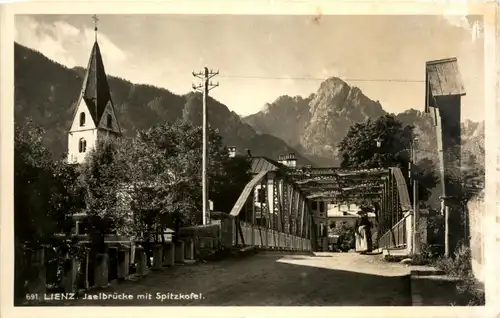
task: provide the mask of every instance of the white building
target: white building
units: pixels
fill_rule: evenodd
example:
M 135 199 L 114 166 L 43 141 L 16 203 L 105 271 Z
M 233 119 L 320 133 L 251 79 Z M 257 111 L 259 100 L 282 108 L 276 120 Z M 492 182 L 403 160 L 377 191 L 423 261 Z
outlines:
M 82 163 L 90 149 L 94 148 L 99 139 L 111 136 L 121 136 L 121 132 L 113 104 L 102 57 L 98 43 L 96 39 L 92 48 L 81 91 L 77 101 L 71 126 L 68 135 L 68 163 Z

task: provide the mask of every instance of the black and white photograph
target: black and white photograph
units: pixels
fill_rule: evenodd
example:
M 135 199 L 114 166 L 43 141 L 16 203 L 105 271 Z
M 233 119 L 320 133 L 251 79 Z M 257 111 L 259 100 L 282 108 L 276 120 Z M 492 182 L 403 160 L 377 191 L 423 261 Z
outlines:
M 1 210 L 12 215 L 12 275 L 1 279 L 12 281 L 13 307 L 176 306 L 300 306 L 481 307 L 486 305 L 486 227 L 494 224 L 485 204 L 486 174 L 485 136 L 487 76 L 485 38 L 487 23 L 484 14 L 335 14 L 316 9 L 303 14 L 201 14 L 85 12 L 14 14 L 13 23 L 13 84 L 12 130 L 12 209 Z

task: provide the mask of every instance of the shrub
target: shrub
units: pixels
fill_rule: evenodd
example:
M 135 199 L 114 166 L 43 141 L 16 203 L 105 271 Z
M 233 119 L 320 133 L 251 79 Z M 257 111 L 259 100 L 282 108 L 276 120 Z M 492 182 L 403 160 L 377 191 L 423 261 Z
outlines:
M 337 243 L 338 248 L 343 251 L 347 251 L 355 248 L 355 232 L 354 227 L 345 225 L 342 225 L 342 227 L 334 229 L 333 233 L 340 236 L 339 237 Z
M 484 305 L 485 301 L 485 297 L 484 290 L 477 285 L 479 285 L 472 272 L 471 257 L 471 252 L 470 248 L 462 244 L 457 247 L 453 257 L 440 257 L 434 262 L 434 266 L 443 271 L 449 276 L 459 278 L 459 281 L 456 286 L 458 293 L 469 297 L 469 306 L 477 306 Z
M 462 278 L 456 286 L 457 290 L 460 294 L 464 294 L 470 297 L 469 298 L 468 306 L 481 306 L 485 304 L 485 293 L 483 289 L 478 286 L 478 281 L 472 276 L 468 276 Z
M 437 255 L 436 254 L 431 246 L 427 244 L 423 244 L 421 248 L 421 253 L 419 254 L 409 255 L 412 260 L 411 264 L 414 265 L 429 265 L 433 263 L 437 259 Z
M 463 245 L 459 245 L 454 253 L 453 257 L 441 257 L 436 260 L 434 264 L 437 268 L 442 270 L 450 276 L 460 278 L 472 276 L 471 253 L 470 248 Z

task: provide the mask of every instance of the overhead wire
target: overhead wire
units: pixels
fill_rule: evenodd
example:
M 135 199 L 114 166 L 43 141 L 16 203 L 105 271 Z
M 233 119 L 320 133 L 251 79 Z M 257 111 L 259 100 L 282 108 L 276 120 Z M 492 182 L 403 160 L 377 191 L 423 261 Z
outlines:
M 235 75 L 228 75 L 220 74 L 218 78 L 249 79 L 276 80 L 303 80 L 320 81 L 324 81 L 329 79 L 324 77 L 296 77 L 274 76 L 257 76 Z M 425 83 L 425 80 L 405 79 L 393 79 L 387 78 L 389 79 L 377 78 L 346 78 L 338 77 L 347 82 L 387 82 L 410 83 Z

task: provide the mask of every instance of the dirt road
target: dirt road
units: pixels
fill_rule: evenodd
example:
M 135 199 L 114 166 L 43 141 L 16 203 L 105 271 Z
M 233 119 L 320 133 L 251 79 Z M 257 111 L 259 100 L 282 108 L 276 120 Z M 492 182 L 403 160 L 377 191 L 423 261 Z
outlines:
M 190 306 L 318 306 L 411 306 L 409 278 L 404 276 L 410 271 L 402 265 L 383 263 L 379 256 L 369 255 L 359 255 L 355 253 L 333 253 L 316 256 L 295 255 L 272 252 L 263 252 L 252 255 L 210 263 L 179 266 L 152 273 L 135 282 L 127 281 L 113 287 L 89 293 L 94 297 L 101 297 L 105 294 L 112 297 L 128 297 L 132 299 L 78 300 L 52 301 L 51 305 L 92 306 L 143 306 L 147 305 Z

